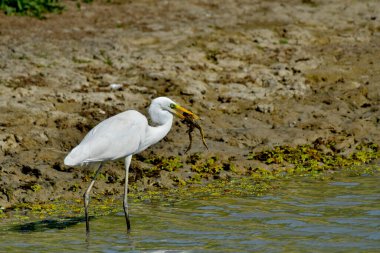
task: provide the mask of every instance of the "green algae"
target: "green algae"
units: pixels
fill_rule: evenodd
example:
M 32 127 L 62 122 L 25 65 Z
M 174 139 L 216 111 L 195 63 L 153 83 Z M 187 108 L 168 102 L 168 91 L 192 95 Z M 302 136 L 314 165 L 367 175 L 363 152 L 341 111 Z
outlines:
M 292 171 L 300 173 L 329 170 L 336 170 L 345 167 L 366 164 L 375 159 L 380 158 L 380 150 L 378 145 L 373 143 L 365 144 L 361 144 L 357 146 L 349 156 L 334 152 L 334 143 L 330 143 L 331 152 L 326 153 L 310 145 L 302 145 L 294 147 L 286 146 L 277 146 L 272 149 L 254 153 L 255 152 L 250 153 L 247 158 L 249 160 L 258 160 L 268 165 L 275 164 L 284 167 L 288 167 Z
M 154 157 L 143 160 L 146 163 L 154 165 L 149 169 L 149 174 L 154 174 L 158 171 L 165 170 L 170 172 L 175 171 L 183 167 L 183 164 L 180 158 L 181 157 L 176 157 L 172 156 L 165 158 L 167 157 L 158 156 L 154 156 Z
M 236 177 L 225 180 L 213 180 L 208 183 L 187 185 L 169 189 L 159 189 L 140 192 L 131 192 L 129 196 L 131 204 L 141 202 L 155 202 L 166 203 L 175 202 L 182 199 L 206 198 L 224 196 L 260 196 L 279 188 L 284 187 L 282 183 L 289 180 L 295 180 L 300 177 L 310 180 L 334 180 L 336 174 L 340 176 L 345 175 L 354 177 L 366 175 L 372 175 L 380 172 L 379 166 L 354 166 L 345 168 L 339 171 L 320 172 L 316 175 L 314 174 L 302 175 L 296 173 L 292 174 L 285 170 L 272 171 L 261 169 L 256 170 L 243 177 Z M 30 220 L 37 220 L 53 218 L 62 221 L 73 218 L 84 217 L 83 202 L 82 198 L 78 198 L 73 201 L 56 200 L 50 203 L 42 203 L 20 204 L 10 212 L 4 212 L 0 213 L 0 218 L 11 220 L 15 224 L 24 222 Z M 105 197 L 99 194 L 94 194 L 91 200 L 89 212 L 91 216 L 99 217 L 119 212 L 122 212 L 122 197 Z
M 223 166 L 222 164 L 218 162 L 218 158 L 215 156 L 211 156 L 213 157 L 208 158 L 203 161 L 198 160 L 196 163 L 191 166 L 191 171 L 198 173 L 203 177 L 204 177 L 208 174 L 216 174 L 222 171 L 223 170 Z
M 255 160 L 263 163 L 268 167 L 252 166 L 237 169 L 238 165 L 228 160 L 223 160 L 215 156 L 204 157 L 199 153 L 191 154 L 184 163 L 180 157 L 154 157 L 143 160 L 152 165 L 145 176 L 156 178 L 161 170 L 176 173 L 187 166 L 191 174 L 187 179 L 176 175 L 172 177 L 177 184 L 173 187 L 167 189 L 160 187 L 155 187 L 148 190 L 138 191 L 134 183 L 130 185 L 129 197 L 131 202 L 170 202 L 182 199 L 216 197 L 224 195 L 239 196 L 253 196 L 262 195 L 279 187 L 283 181 L 300 177 L 310 180 L 333 180 L 336 174 L 352 176 L 372 175 L 380 171 L 379 165 L 369 165 L 370 162 L 380 158 L 379 146 L 372 143 L 357 145 L 348 156 L 333 151 L 335 143 L 329 143 L 329 152 L 324 152 L 311 145 L 303 145 L 294 147 L 286 146 L 279 146 L 259 152 L 252 152 L 247 155 L 247 161 Z M 49 217 L 57 217 L 63 219 L 84 216 L 83 205 L 83 199 L 79 197 L 73 201 L 67 201 L 60 199 L 47 203 L 24 203 L 14 206 L 11 212 L 0 211 L 0 219 L 11 219 L 16 222 L 22 222 L 32 217 L 39 219 L 45 219 Z M 112 195 L 94 194 L 91 200 L 90 216 L 100 216 L 122 211 L 122 200 L 121 196 L 116 197 Z M 68 190 L 78 191 L 79 186 L 75 185 Z M 221 177 L 221 173 L 228 173 L 227 177 Z
M 35 184 L 31 186 L 31 190 L 35 192 L 37 192 L 41 190 L 42 188 L 42 186 L 38 184 Z

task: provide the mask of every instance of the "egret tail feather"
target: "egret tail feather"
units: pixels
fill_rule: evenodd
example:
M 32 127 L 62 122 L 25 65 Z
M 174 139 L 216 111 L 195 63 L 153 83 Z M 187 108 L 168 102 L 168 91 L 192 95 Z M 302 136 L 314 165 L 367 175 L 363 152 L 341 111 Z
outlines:
M 88 157 L 88 155 L 83 148 L 83 146 L 77 146 L 68 154 L 64 160 L 64 164 L 68 166 L 74 166 L 83 164 L 83 163 Z

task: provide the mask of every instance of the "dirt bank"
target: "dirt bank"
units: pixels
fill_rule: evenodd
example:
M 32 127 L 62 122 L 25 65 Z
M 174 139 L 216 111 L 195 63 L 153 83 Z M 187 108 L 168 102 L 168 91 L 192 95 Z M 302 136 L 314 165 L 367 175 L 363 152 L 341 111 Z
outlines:
M 166 139 L 133 159 L 131 171 L 131 191 L 142 191 L 153 188 L 168 188 L 194 181 L 230 176 L 237 171 L 241 174 L 256 168 L 272 169 L 279 167 L 258 160 L 254 153 L 280 145 L 298 146 L 308 144 L 317 146 L 325 153 L 334 152 L 348 158 L 361 144 L 380 145 L 380 1 L 304 1 L 200 1 L 103 1 L 99 0 L 77 7 L 74 1 L 65 1 L 66 9 L 61 15 L 49 15 L 46 20 L 0 15 L 0 206 L 5 208 L 22 203 L 43 202 L 48 200 L 78 198 L 87 186 L 93 168 L 68 168 L 63 165 L 63 159 L 69 150 L 79 143 L 88 130 L 102 120 L 121 111 L 133 108 L 145 113 L 151 99 L 158 96 L 167 96 L 200 115 L 210 150 L 205 150 L 199 138 L 195 138 L 191 152 L 183 154 L 188 144 L 186 128 L 177 121 Z M 107 163 L 95 190 L 98 194 L 117 195 L 122 193 L 124 179 L 123 162 Z M 203 167 L 209 175 L 196 179 L 196 167 Z M 111 89 L 110 84 L 121 84 L 121 88 Z

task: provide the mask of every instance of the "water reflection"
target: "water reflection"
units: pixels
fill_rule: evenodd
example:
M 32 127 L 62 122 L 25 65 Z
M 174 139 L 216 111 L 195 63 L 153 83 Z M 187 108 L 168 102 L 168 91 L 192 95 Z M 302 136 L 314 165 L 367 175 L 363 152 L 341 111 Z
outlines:
M 2 226 L 0 233 L 0 248 L 8 252 L 50 252 L 54 251 L 77 252 L 158 252 L 247 252 L 251 251 L 270 252 L 285 252 L 289 251 L 314 252 L 334 251 L 339 252 L 376 252 L 380 247 L 380 197 L 379 176 L 341 178 L 334 182 L 305 182 L 301 181 L 285 183 L 279 190 L 263 197 L 248 197 L 244 198 L 228 197 L 206 197 L 199 199 L 178 201 L 167 205 L 163 203 L 132 203 L 132 231 L 127 235 L 122 211 L 112 216 L 93 218 L 92 229 L 88 244 L 85 243 L 85 225 L 82 218 L 77 219 L 37 221 L 15 226 Z
M 55 229 L 65 229 L 69 227 L 74 226 L 85 221 L 84 217 L 75 218 L 71 217 L 65 217 L 67 218 L 55 219 L 47 219 L 39 221 L 30 222 L 22 224 L 18 224 L 11 226 L 10 231 L 23 232 L 41 232 L 50 230 Z

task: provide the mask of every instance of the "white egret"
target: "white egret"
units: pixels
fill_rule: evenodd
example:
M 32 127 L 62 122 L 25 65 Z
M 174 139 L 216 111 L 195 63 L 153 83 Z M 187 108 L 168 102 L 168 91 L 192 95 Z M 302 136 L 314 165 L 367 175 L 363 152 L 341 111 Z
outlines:
M 144 150 L 164 138 L 171 129 L 173 118 L 173 114 L 182 119 L 191 116 L 194 120 L 199 117 L 182 107 L 167 97 L 160 97 L 153 99 L 148 111 L 153 123 L 157 126 L 150 126 L 146 117 L 140 113 L 134 110 L 129 110 L 113 116 L 101 122 L 90 131 L 84 138 L 79 145 L 74 148 L 66 157 L 64 160 L 65 165 L 69 166 L 84 165 L 91 163 L 100 163 L 89 186 L 84 194 L 84 202 L 86 225 L 86 232 L 89 233 L 89 224 L 88 207 L 90 196 L 90 192 L 101 169 L 104 161 L 115 160 L 125 157 L 125 182 L 123 206 L 127 225 L 127 230 L 130 230 L 130 223 L 127 198 L 128 184 L 128 174 L 132 156 Z

